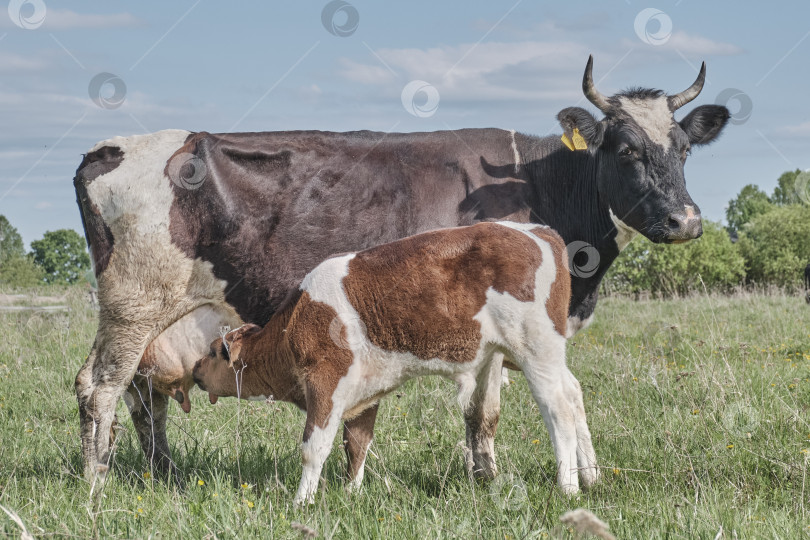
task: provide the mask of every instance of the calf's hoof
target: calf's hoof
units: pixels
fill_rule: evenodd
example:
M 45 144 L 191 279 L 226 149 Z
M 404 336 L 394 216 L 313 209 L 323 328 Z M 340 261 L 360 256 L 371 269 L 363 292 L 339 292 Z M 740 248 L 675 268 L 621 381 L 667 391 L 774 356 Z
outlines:
M 586 467 L 580 470 L 580 479 L 582 483 L 583 487 L 587 488 L 592 486 L 596 484 L 600 478 L 600 472 L 597 466 L 592 466 L 590 467 Z

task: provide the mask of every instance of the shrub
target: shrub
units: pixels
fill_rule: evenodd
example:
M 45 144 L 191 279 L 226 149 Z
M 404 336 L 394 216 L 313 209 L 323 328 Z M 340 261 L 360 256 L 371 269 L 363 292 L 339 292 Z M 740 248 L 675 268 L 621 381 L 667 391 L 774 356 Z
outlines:
M 703 225 L 704 232 L 702 238 L 683 244 L 675 245 L 655 244 L 640 235 L 629 244 L 613 264 L 605 279 L 605 287 L 610 292 L 638 292 L 647 291 L 662 296 L 684 295 L 694 291 L 703 290 L 703 283 L 708 291 L 727 291 L 742 283 L 745 273 L 744 260 L 721 224 L 704 220 Z
M 738 243 L 741 253 L 745 260 L 748 281 L 757 284 L 774 284 L 780 286 L 794 287 L 799 286 L 803 278 L 803 271 L 810 258 L 810 206 L 797 204 L 776 208 L 765 214 L 755 217 L 743 230 Z
M 45 274 L 42 268 L 34 262 L 30 256 L 17 256 L 0 264 L 0 284 L 16 288 L 23 288 L 32 287 L 42 284 Z

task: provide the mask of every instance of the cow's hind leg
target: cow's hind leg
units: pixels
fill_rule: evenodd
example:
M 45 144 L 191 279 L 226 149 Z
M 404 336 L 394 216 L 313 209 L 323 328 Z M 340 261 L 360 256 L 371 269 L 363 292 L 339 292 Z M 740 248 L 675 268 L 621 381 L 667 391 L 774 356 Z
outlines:
M 148 377 L 137 376 L 127 388 L 128 397 L 125 397 L 135 429 L 145 456 L 151 468 L 160 475 L 167 476 L 171 474 L 175 479 L 179 479 L 175 465 L 172 460 L 166 432 L 169 398 L 163 394 L 153 390 Z
M 93 379 L 92 375 L 93 367 L 97 357 L 97 349 L 95 341 L 88 356 L 76 377 L 75 382 L 80 422 L 80 433 L 82 448 L 82 455 L 84 467 L 84 476 L 89 481 L 93 480 L 95 473 L 96 454 L 95 435 L 95 426 L 89 410 L 89 401 L 93 391 Z
M 475 478 L 492 479 L 497 475 L 497 468 L 495 459 L 494 440 L 500 413 L 500 392 L 502 372 L 502 354 L 498 353 L 483 367 L 477 378 L 475 389 L 464 411 L 467 447 L 470 452 L 466 465 L 468 470 Z
M 91 479 L 104 482 L 111 461 L 110 432 L 114 419 L 116 404 L 133 378 L 149 335 L 149 330 L 131 325 L 125 328 L 105 328 L 104 332 L 97 335 L 95 349 L 96 354 L 90 368 L 83 367 L 77 378 L 77 387 L 83 422 L 82 430 L 83 444 L 86 439 L 92 440 L 93 449 L 83 452 L 88 461 L 84 469 Z
M 371 443 L 379 404 L 374 404 L 356 417 L 344 422 L 343 442 L 347 457 L 348 467 L 347 473 L 350 482 L 348 486 L 350 490 L 359 489 L 364 476 L 364 467 L 368 449 Z

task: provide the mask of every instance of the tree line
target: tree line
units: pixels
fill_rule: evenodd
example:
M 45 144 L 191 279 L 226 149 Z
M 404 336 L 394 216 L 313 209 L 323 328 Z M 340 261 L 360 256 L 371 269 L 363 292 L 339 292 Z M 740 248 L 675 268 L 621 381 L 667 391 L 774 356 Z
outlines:
M 604 282 L 604 292 L 634 293 L 649 292 L 658 296 L 684 295 L 695 291 L 726 292 L 742 287 L 775 287 L 796 290 L 802 286 L 804 268 L 810 261 L 810 173 L 798 170 L 782 173 L 771 196 L 754 184 L 747 185 L 729 202 L 726 212 L 727 226 L 704 219 L 704 234 L 700 239 L 680 245 L 666 245 L 654 244 L 639 235 L 624 250 L 609 271 Z
M 63 285 L 71 284 L 84 280 L 94 283 L 84 237 L 72 229 L 62 229 L 46 232 L 40 240 L 31 241 L 31 251 L 26 253 L 21 235 L 5 216 L 0 215 L 0 286 L 15 288 L 23 288 L 46 284 Z

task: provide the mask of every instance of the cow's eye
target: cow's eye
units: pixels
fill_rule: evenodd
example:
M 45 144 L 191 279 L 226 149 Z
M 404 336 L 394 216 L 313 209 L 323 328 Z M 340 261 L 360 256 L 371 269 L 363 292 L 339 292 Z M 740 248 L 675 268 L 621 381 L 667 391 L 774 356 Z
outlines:
M 623 146 L 619 151 L 619 155 L 623 157 L 629 157 L 634 156 L 636 152 L 634 148 L 630 146 Z

